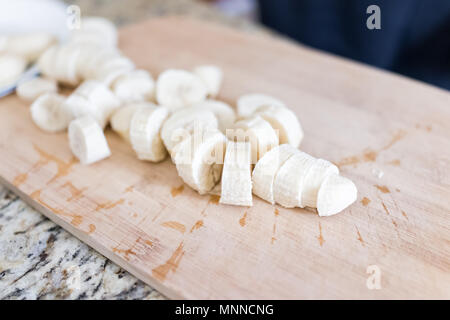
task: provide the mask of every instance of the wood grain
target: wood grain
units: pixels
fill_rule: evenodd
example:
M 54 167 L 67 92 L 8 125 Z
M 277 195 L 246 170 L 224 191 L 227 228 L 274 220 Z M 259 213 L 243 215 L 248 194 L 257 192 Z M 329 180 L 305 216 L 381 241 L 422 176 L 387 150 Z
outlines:
M 242 93 L 263 92 L 282 98 L 297 114 L 305 130 L 304 151 L 330 160 L 339 165 L 343 174 L 354 180 L 359 190 L 358 201 L 341 215 L 320 219 L 316 213 L 301 209 L 286 209 L 268 204 L 256 198 L 252 208 L 219 205 L 217 196 L 201 196 L 183 184 L 170 160 L 157 164 L 138 161 L 129 146 L 108 129 L 107 136 L 113 155 L 108 159 L 90 166 L 81 166 L 71 155 L 65 134 L 46 134 L 37 129 L 31 121 L 27 105 L 13 96 L 0 100 L 0 180 L 48 217 L 127 270 L 172 298 L 242 299 L 251 298 L 446 298 L 450 298 L 450 93 L 434 87 L 295 45 L 287 41 L 241 33 L 217 26 L 179 18 L 163 18 L 127 27 L 121 31 L 120 46 L 139 66 L 155 74 L 168 67 L 190 68 L 198 64 L 212 63 L 223 67 L 225 79 L 220 98 L 231 103 Z M 377 265 L 381 271 L 381 290 L 369 290 L 366 285 L 369 265 Z

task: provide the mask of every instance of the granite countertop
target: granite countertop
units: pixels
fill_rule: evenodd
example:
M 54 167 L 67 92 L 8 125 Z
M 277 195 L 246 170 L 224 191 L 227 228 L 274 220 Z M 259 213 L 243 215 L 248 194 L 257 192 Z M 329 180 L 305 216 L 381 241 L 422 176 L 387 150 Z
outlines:
M 0 185 L 0 299 L 166 299 L 161 294 L 95 251 L 30 207 L 13 193 Z M 258 31 L 262 28 L 244 20 L 226 17 L 208 6 L 191 0 L 128 0 L 125 6 L 123 1 L 99 0 L 80 0 L 69 2 L 80 6 L 82 15 L 99 15 L 109 18 L 119 26 L 151 17 L 166 15 L 187 15 L 203 19 L 217 21 L 247 31 Z

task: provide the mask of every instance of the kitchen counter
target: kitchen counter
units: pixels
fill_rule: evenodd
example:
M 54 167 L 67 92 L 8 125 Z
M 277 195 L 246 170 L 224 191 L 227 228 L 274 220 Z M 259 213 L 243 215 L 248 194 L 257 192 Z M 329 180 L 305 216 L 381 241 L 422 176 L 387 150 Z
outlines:
M 119 267 L 30 207 L 13 193 L 0 185 L 0 299 L 166 299 L 161 294 Z M 96 0 L 81 0 L 70 2 L 80 6 L 82 15 L 97 15 L 109 18 L 119 26 L 152 17 L 167 15 L 187 15 L 202 19 L 220 22 L 250 32 L 261 32 L 262 28 L 248 21 L 226 17 L 208 6 L 189 0 L 128 0 L 125 6 L 124 1 Z

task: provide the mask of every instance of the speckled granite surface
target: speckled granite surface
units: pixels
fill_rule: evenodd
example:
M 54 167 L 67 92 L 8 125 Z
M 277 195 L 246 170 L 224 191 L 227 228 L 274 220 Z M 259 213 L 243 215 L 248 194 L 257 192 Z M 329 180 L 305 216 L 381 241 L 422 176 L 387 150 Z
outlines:
M 83 243 L 30 207 L 10 191 L 0 185 L 0 299 L 166 299 L 161 294 L 137 279 Z M 81 0 L 69 2 L 79 5 L 84 15 L 98 15 L 106 17 L 121 25 L 142 20 L 150 17 L 175 14 L 192 16 L 203 19 L 218 21 L 243 30 L 252 31 L 261 30 L 257 26 L 245 21 L 225 17 L 202 4 L 187 0 Z

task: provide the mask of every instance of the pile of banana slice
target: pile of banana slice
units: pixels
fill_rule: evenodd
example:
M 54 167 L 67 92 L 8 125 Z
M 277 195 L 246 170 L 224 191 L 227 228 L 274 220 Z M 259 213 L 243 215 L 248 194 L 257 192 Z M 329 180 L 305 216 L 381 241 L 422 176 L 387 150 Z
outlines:
M 84 164 L 94 163 L 112 155 L 103 131 L 108 125 L 130 145 L 140 160 L 158 162 L 170 157 L 183 181 L 201 194 L 220 193 L 220 203 L 252 207 L 254 194 L 272 204 L 277 203 L 286 208 L 301 207 L 317 208 L 319 216 L 329 216 L 342 211 L 356 200 L 357 190 L 352 181 L 341 176 L 337 167 L 326 160 L 314 158 L 298 149 L 304 135 L 301 125 L 293 111 L 277 98 L 259 93 L 242 95 L 237 101 L 236 108 L 215 99 L 220 89 L 223 75 L 220 67 L 209 65 L 199 66 L 191 70 L 170 69 L 161 72 L 155 81 L 148 71 L 137 69 L 132 61 L 117 49 L 117 31 L 111 23 L 101 18 L 91 17 L 82 19 L 81 29 L 74 31 L 70 40 L 63 44 L 53 44 L 41 52 L 37 61 L 42 76 L 20 84 L 16 92 L 22 99 L 33 102 L 30 109 L 33 121 L 41 129 L 50 132 L 68 131 L 69 145 L 75 156 Z M 60 85 L 75 88 L 70 95 L 64 96 L 57 92 Z

